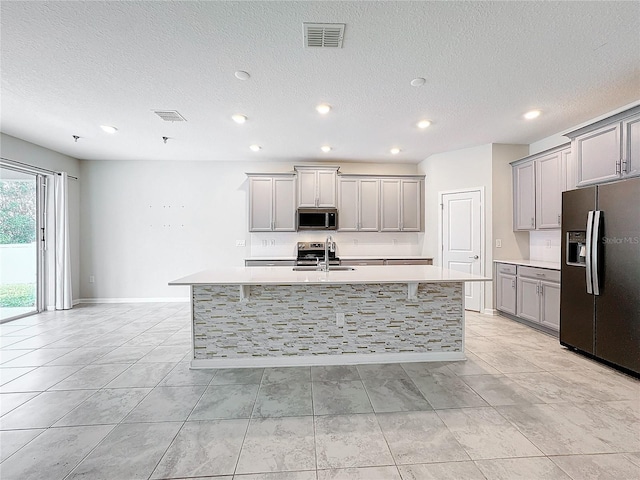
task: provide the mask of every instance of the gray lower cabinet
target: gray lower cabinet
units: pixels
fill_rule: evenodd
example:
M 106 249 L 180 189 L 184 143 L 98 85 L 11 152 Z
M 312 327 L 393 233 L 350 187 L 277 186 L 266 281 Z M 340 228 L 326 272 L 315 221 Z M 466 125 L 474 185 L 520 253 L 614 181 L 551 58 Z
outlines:
M 348 266 L 378 266 L 387 265 L 391 266 L 396 265 L 432 265 L 434 261 L 430 258 L 388 258 L 366 259 L 361 259 L 354 258 L 350 259 L 341 259 L 341 265 Z
M 560 271 L 534 267 L 497 263 L 496 268 L 496 306 L 497 310 L 514 315 L 530 322 L 539 324 L 555 331 L 559 330 L 560 310 Z
M 341 265 L 346 266 L 383 266 L 385 263 L 384 259 L 350 259 L 348 260 L 341 260 Z

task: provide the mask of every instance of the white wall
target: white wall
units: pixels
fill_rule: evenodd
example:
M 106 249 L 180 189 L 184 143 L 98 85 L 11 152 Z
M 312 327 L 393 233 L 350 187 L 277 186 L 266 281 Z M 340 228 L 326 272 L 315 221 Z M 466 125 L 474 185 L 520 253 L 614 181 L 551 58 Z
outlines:
M 74 302 L 80 298 L 80 285 L 79 280 L 80 260 L 80 185 L 82 180 L 80 176 L 80 161 L 76 159 L 5 134 L 0 133 L 0 155 L 4 158 L 48 170 L 57 171 L 63 171 L 78 178 L 78 180 L 69 179 L 69 209 L 72 288 Z M 46 304 L 52 304 L 48 300 Z
M 283 233 L 253 234 L 248 233 L 247 203 L 248 187 L 246 172 L 285 172 L 293 170 L 293 164 L 283 163 L 98 161 L 83 161 L 81 166 L 82 182 L 81 203 L 82 235 L 80 288 L 82 299 L 160 299 L 187 298 L 188 290 L 184 287 L 168 287 L 167 282 L 203 269 L 230 266 L 241 266 L 248 256 L 293 256 L 295 241 L 319 238 L 325 235 Z M 337 162 L 344 173 L 416 174 L 416 165 L 349 164 Z M 396 234 L 398 251 L 419 254 L 421 247 L 417 234 Z M 358 239 L 364 245 L 368 244 L 393 246 L 393 238 L 386 234 L 365 234 Z M 340 254 L 345 254 L 353 244 L 352 238 L 344 234 L 336 234 Z M 245 240 L 246 247 L 236 247 L 236 240 Z M 269 240 L 267 247 L 261 248 L 263 238 Z M 95 277 L 95 283 L 89 283 L 89 276 Z

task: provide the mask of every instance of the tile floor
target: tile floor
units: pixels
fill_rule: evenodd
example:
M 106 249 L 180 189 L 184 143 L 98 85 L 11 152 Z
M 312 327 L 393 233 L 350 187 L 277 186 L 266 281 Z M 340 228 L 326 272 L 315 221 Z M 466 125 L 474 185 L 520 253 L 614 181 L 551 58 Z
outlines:
M 225 370 L 188 370 L 189 339 L 188 306 L 181 304 L 82 305 L 69 311 L 45 313 L 0 325 L 0 478 L 5 479 L 107 479 L 112 480 L 210 478 L 229 480 L 269 480 L 580 479 L 640 479 L 640 382 L 561 348 L 555 339 L 504 318 L 467 313 L 467 362 Z

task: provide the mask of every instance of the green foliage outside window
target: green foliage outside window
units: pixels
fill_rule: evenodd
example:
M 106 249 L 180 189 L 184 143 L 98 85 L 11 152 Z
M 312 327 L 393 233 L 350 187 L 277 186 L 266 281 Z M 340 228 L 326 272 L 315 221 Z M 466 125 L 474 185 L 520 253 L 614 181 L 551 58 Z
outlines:
M 0 180 L 0 244 L 22 244 L 35 242 L 36 238 L 36 201 L 35 182 L 29 181 Z
M 29 307 L 35 305 L 36 285 L 34 284 L 10 284 L 8 285 L 0 285 L 0 307 Z

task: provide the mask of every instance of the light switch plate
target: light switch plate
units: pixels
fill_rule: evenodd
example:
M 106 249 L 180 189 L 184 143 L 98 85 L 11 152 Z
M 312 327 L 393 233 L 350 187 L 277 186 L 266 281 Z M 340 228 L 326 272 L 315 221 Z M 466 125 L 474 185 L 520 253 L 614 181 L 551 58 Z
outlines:
M 236 240 L 236 247 L 245 247 L 246 245 L 246 244 L 245 240 Z
M 502 247 L 502 243 L 501 239 L 496 239 L 495 245 L 496 243 L 496 248 L 500 248 Z

